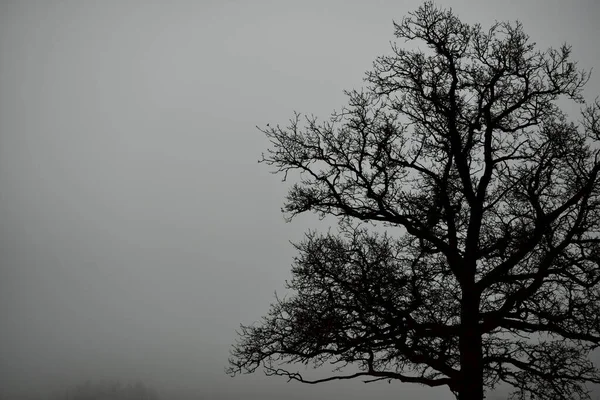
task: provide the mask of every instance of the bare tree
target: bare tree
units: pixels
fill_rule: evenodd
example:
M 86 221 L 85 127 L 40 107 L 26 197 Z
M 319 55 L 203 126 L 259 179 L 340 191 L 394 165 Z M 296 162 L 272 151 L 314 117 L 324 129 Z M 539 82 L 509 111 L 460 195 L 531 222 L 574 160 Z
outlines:
M 464 24 L 454 13 L 427 2 L 394 26 L 396 38 L 421 43 L 424 50 L 408 50 L 393 44 L 393 55 L 379 57 L 366 77 L 367 89 L 348 92 L 349 105 L 326 122 L 296 114 L 288 127 L 261 128 L 273 144 L 261 160 L 287 177 L 288 172 L 299 171 L 299 181 L 291 187 L 283 210 L 291 217 L 307 211 L 339 217 L 339 231 L 325 234 L 309 233 L 299 245 L 288 287 L 295 292 L 291 297 L 277 300 L 261 323 L 241 327 L 240 338 L 233 348 L 228 374 L 251 373 L 261 366 L 267 373 L 309 383 L 366 376 L 366 381 L 391 380 L 447 387 L 461 400 L 483 399 L 486 392 L 502 382 L 512 385 L 516 399 L 566 399 L 589 398 L 588 383 L 600 383 L 600 372 L 589 359 L 589 353 L 600 344 L 600 149 L 600 101 L 586 103 L 581 95 L 590 73 L 579 70 L 570 57 L 570 46 L 539 51 L 517 23 L 497 22 L 486 31 L 479 25 Z M 290 368 L 291 363 L 337 364 L 330 377 L 310 381 Z M 581 120 L 572 123 L 557 103 L 566 98 L 581 104 Z M 369 222 L 385 227 L 385 234 L 369 228 Z M 351 365 L 359 372 L 343 372 Z

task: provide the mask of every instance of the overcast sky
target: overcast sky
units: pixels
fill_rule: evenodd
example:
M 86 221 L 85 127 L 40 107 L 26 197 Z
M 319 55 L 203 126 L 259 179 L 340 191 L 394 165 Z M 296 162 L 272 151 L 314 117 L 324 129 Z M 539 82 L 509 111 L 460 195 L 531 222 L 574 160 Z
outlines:
M 306 216 L 286 225 L 280 212 L 287 185 L 257 161 L 268 142 L 254 127 L 287 122 L 294 110 L 325 117 L 346 103 L 342 90 L 362 87 L 362 79 L 375 57 L 388 52 L 393 35 L 392 21 L 419 7 L 420 1 L 324 1 L 174 1 L 102 1 L 0 0 L 0 386 L 5 393 L 86 379 L 140 379 L 167 394 L 194 393 L 207 399 L 301 399 L 334 397 L 347 399 L 452 398 L 446 390 L 399 384 L 348 382 L 306 386 L 257 375 L 230 378 L 223 373 L 238 324 L 255 322 L 267 311 L 275 290 L 282 291 L 294 252 L 288 241 L 300 239 L 306 229 L 321 226 L 316 217 Z M 437 3 L 452 7 L 463 20 L 488 27 L 494 20 L 520 19 L 529 35 L 542 47 L 570 42 L 581 68 L 600 67 L 600 3 L 596 0 L 563 1 L 521 0 L 517 1 L 445 0 Z M 589 100 L 600 94 L 600 74 L 593 75 L 586 92 Z

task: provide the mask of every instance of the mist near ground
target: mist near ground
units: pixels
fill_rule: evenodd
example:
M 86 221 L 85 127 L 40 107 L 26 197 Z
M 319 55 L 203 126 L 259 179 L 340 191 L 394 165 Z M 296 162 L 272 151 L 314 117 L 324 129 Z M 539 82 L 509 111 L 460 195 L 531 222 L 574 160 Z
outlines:
M 308 228 L 328 228 L 314 216 L 303 216 L 287 225 L 279 211 L 288 185 L 256 162 L 269 143 L 254 126 L 285 124 L 296 110 L 325 118 L 345 104 L 344 89 L 361 88 L 364 73 L 378 55 L 388 53 L 393 36 L 393 22 L 419 7 L 420 1 L 243 1 L 1 0 L 0 5 L 0 395 L 12 400 L 19 394 L 43 395 L 88 380 L 141 381 L 157 390 L 163 399 L 305 399 L 316 398 L 373 399 L 451 399 L 449 391 L 397 383 L 332 382 L 312 387 L 261 374 L 231 378 L 223 373 L 238 324 L 259 320 L 289 277 L 294 250 L 288 241 L 298 241 Z M 496 20 L 519 20 L 540 48 L 572 43 L 574 58 L 584 70 L 600 66 L 598 45 L 600 5 L 596 0 L 564 1 L 531 0 L 513 1 L 439 0 L 438 4 L 453 8 L 463 20 L 488 26 Z M 600 95 L 600 76 L 593 74 L 586 92 L 588 100 Z M 565 103 L 574 114 L 579 108 Z

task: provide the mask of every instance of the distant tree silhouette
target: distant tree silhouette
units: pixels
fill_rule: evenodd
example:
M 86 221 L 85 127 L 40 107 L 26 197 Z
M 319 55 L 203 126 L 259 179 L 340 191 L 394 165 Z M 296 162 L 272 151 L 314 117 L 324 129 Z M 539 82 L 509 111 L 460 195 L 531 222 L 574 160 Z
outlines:
M 296 114 L 288 127 L 270 126 L 262 130 L 273 144 L 261 160 L 286 176 L 298 170 L 301 179 L 289 189 L 284 209 L 290 218 L 307 211 L 339 217 L 339 231 L 325 234 L 310 232 L 296 247 L 299 253 L 292 268 L 293 279 L 287 283 L 294 295 L 277 300 L 261 323 L 242 327 L 232 353 L 228 374 L 251 373 L 261 366 L 266 373 L 308 383 L 363 377 L 368 381 L 389 380 L 447 387 L 461 400 L 478 400 L 502 382 L 512 385 L 515 399 L 572 399 L 589 397 L 588 383 L 600 383 L 600 372 L 587 357 L 600 344 L 600 101 L 586 103 L 581 95 L 590 73 L 579 70 L 570 57 L 570 46 L 539 51 L 517 23 L 497 22 L 488 30 L 461 22 L 453 12 L 427 2 L 394 26 L 396 38 L 423 44 L 418 51 L 392 45 L 393 55 L 379 57 L 366 77 L 367 89 L 348 92 L 349 105 L 326 122 Z M 340 366 L 327 378 L 311 380 L 294 371 L 293 363 Z M 581 104 L 581 120 L 574 124 L 558 106 L 560 99 L 569 99 Z M 357 368 L 359 372 L 343 372 L 346 366 Z M 386 230 L 371 229 L 369 222 Z
M 68 389 L 64 393 L 53 396 L 54 400 L 158 400 L 159 398 L 154 390 L 149 388 L 140 382 L 125 385 L 117 381 L 108 381 L 94 382 L 88 381 Z

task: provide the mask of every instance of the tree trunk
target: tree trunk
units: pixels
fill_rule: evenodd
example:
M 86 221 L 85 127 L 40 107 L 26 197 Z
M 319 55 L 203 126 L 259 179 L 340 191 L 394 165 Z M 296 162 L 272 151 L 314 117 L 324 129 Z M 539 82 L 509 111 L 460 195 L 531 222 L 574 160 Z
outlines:
M 463 290 L 461 321 L 462 326 L 459 344 L 460 352 L 461 374 L 461 381 L 459 386 L 458 397 L 459 400 L 484 400 L 483 373 L 482 336 L 478 321 L 480 297 L 470 290 Z

